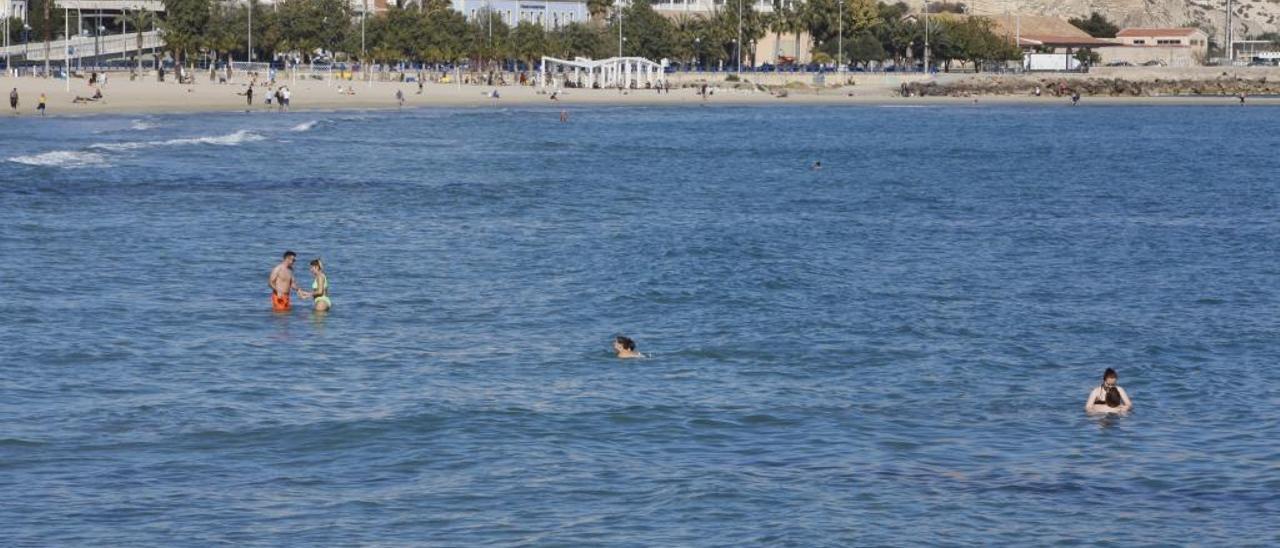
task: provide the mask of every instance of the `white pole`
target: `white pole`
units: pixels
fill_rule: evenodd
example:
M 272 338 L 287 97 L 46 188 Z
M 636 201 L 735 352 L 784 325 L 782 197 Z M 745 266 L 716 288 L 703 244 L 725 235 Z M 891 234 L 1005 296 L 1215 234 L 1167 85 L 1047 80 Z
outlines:
M 738 5 L 739 9 L 738 18 L 738 28 L 737 41 L 735 45 L 735 49 L 737 60 L 737 75 L 740 80 L 741 78 L 741 63 L 742 57 L 741 53 L 742 41 L 742 17 L 743 15 L 742 0 L 739 0 Z
M 252 56 L 252 19 L 253 3 L 251 1 L 247 3 L 248 15 L 247 43 L 246 62 L 246 70 L 251 70 Z
M 844 1 L 840 0 L 839 6 L 838 25 L 838 53 L 837 64 L 842 76 L 842 80 L 841 85 L 843 85 L 843 74 L 844 70 L 843 65 L 843 15 L 844 11 L 843 9 Z
M 65 36 L 64 47 L 64 53 L 65 89 L 68 94 L 70 90 L 70 74 L 69 69 L 70 47 L 69 22 L 69 8 L 64 8 L 64 32 Z

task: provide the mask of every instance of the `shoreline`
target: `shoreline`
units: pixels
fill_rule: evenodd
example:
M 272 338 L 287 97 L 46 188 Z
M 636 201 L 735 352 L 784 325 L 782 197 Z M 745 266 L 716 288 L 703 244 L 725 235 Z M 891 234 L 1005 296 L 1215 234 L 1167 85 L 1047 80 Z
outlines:
M 653 107 L 746 106 L 881 106 L 885 107 L 970 106 L 1071 106 L 1067 97 L 995 95 L 900 97 L 895 86 L 860 85 L 820 91 L 790 90 L 785 98 L 766 92 L 719 87 L 704 101 L 694 88 L 674 88 L 668 93 L 642 89 L 620 93 L 616 90 L 565 89 L 556 102 L 538 88 L 521 86 L 496 87 L 431 83 L 424 85 L 424 94 L 417 95 L 417 84 L 392 82 L 355 82 L 340 87 L 354 87 L 355 95 L 340 94 L 335 84 L 317 81 L 299 81 L 295 83 L 281 82 L 293 91 L 291 111 L 382 111 L 399 109 L 395 99 L 396 89 L 405 93 L 405 108 L 449 108 L 538 107 L 568 109 L 576 107 L 621 106 Z M 18 89 L 20 96 L 19 117 L 36 116 L 37 97 L 43 92 L 48 96 L 47 117 L 216 113 L 269 113 L 278 110 L 257 97 L 250 108 L 242 95 L 245 84 L 198 83 L 193 85 L 147 81 L 110 81 L 104 89 L 104 102 L 73 104 L 75 96 L 91 96 L 93 91 L 84 80 L 73 80 L 69 94 L 61 80 L 26 77 L 0 79 L 0 86 Z M 1238 98 L 1227 95 L 1172 95 L 1164 96 L 1083 96 L 1080 106 L 1240 106 Z M 1280 106 L 1280 96 L 1249 97 L 1245 106 Z M 485 95 L 495 88 L 501 96 L 496 100 Z M 2 116 L 14 117 L 11 110 Z

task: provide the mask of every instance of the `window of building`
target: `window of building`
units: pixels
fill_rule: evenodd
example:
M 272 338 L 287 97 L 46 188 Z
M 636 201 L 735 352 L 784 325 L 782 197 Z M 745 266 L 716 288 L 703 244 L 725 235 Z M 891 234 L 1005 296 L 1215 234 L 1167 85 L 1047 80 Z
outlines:
M 1143 45 L 1146 43 L 1144 39 L 1135 39 L 1134 41 L 1133 39 L 1133 44 L 1138 45 Z

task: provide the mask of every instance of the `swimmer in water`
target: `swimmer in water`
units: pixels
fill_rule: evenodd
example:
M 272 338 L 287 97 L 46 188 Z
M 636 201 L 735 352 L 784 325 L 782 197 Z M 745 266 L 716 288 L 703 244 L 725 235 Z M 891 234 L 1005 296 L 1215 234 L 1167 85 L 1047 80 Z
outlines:
M 293 265 L 296 260 L 296 253 L 292 251 L 286 251 L 283 255 L 283 260 L 270 272 L 268 283 L 272 290 L 271 298 L 273 311 L 280 312 L 287 312 L 290 308 L 290 296 L 292 291 L 297 289 L 292 270 Z
M 822 169 L 822 165 L 821 161 L 816 161 L 812 164 L 811 169 L 813 171 L 818 171 Z
M 618 335 L 613 343 L 613 348 L 618 358 L 641 358 L 645 356 L 637 351 L 635 342 L 629 337 Z
M 1091 392 L 1086 403 L 1086 413 L 1119 413 L 1126 412 L 1132 408 L 1132 403 L 1126 392 L 1116 384 L 1118 376 L 1114 369 L 1107 368 L 1104 373 L 1102 384 Z
M 331 309 L 331 303 L 328 292 L 328 284 L 327 277 L 323 270 L 323 266 L 321 261 L 318 257 L 310 262 L 310 271 L 313 276 L 311 291 L 298 290 L 298 295 L 304 299 L 313 299 L 315 312 L 326 312 Z

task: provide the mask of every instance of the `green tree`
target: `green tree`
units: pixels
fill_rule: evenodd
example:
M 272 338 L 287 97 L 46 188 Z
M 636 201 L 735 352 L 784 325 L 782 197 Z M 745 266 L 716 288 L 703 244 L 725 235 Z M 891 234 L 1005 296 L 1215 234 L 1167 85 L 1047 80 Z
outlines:
M 135 9 L 133 10 L 127 10 L 115 18 L 114 23 L 123 29 L 127 29 L 133 32 L 136 37 L 136 45 L 135 54 L 138 72 L 142 72 L 142 50 L 144 42 L 144 38 L 143 33 L 151 29 L 156 23 L 156 19 L 153 12 L 145 9 Z
M 608 57 L 608 41 L 599 27 L 591 24 L 580 22 L 575 22 L 561 28 L 555 32 L 553 52 L 562 58 L 571 59 L 578 56 L 590 58 Z
M 1101 61 L 1101 55 L 1089 48 L 1081 48 L 1074 53 L 1073 56 L 1076 60 L 1085 65 L 1095 65 Z
M 1114 38 L 1120 29 L 1103 15 L 1097 12 L 1092 12 L 1088 18 L 1072 18 L 1068 20 L 1070 24 L 1086 32 L 1091 36 L 1097 38 Z
M 671 20 L 655 12 L 647 0 L 633 0 L 630 6 L 623 10 L 622 19 L 622 34 L 625 38 L 623 55 L 644 57 L 654 60 L 673 56 L 675 29 Z M 618 36 L 618 22 L 615 17 L 606 33 L 612 37 Z
M 64 34 L 65 11 L 57 7 L 54 0 L 30 0 L 27 23 L 31 28 L 29 38 L 42 38 L 44 42 L 45 62 L 46 72 L 49 68 L 50 41 L 53 37 Z
M 527 21 L 522 21 L 513 29 L 511 37 L 512 54 L 518 59 L 523 61 L 529 66 L 534 66 L 539 59 L 548 52 L 548 42 L 547 37 L 542 25 Z
M 879 39 L 869 31 L 861 31 L 846 48 L 846 57 L 851 63 L 860 64 L 864 67 L 869 68 L 872 62 L 881 62 L 888 56 Z
M 614 0 L 587 0 L 587 6 L 588 12 L 593 20 L 599 21 L 603 20 L 610 10 L 614 5 Z
M 306 61 L 313 57 L 320 51 L 336 53 L 336 48 L 343 44 L 347 35 L 351 32 L 351 4 L 346 0 L 281 0 L 277 5 L 278 18 L 277 23 L 280 27 L 282 46 L 300 52 Z
M 210 20 L 211 4 L 210 0 L 163 0 L 165 15 L 161 24 L 161 31 L 166 46 L 171 53 L 176 67 L 181 66 L 188 58 L 189 53 L 198 51 L 203 44 Z

